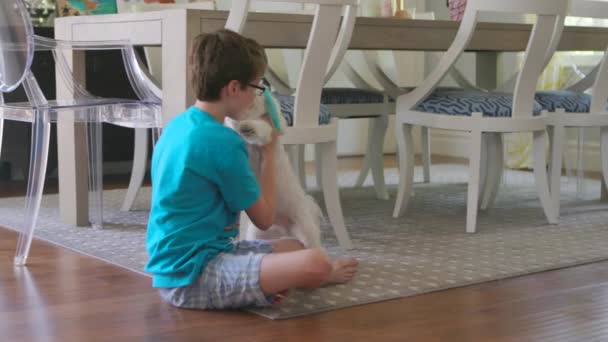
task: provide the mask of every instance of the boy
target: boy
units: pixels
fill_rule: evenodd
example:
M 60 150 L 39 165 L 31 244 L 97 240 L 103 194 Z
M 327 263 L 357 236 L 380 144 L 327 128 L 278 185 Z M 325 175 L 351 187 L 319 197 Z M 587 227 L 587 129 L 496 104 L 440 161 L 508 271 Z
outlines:
M 275 131 L 271 144 L 261 147 L 263 159 L 259 185 L 251 169 L 244 140 L 233 130 L 222 125 L 226 117 L 238 120 L 240 115 L 252 106 L 254 100 L 264 88 L 259 85 L 267 65 L 263 48 L 254 41 L 227 30 L 201 35 L 195 39 L 190 55 L 192 71 L 192 83 L 197 99 L 195 105 L 173 119 L 165 128 L 154 150 L 152 165 L 152 200 L 146 245 L 150 257 L 145 270 L 153 274 L 153 286 L 160 289 L 161 298 L 178 307 L 204 309 L 220 309 L 270 305 L 278 301 L 290 288 L 315 288 L 325 284 L 345 282 L 351 279 L 356 272 L 357 260 L 350 258 L 330 261 L 324 251 L 319 249 L 306 249 L 296 240 L 285 239 L 277 241 L 237 241 L 239 212 L 244 209 L 254 224 L 261 229 L 267 229 L 273 224 L 275 207 L 274 156 L 277 138 Z

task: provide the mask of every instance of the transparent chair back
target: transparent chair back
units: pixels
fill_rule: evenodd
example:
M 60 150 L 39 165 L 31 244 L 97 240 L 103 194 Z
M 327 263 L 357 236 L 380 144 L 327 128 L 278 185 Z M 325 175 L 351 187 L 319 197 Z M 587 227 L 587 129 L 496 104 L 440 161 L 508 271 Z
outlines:
M 84 123 L 88 124 L 90 192 L 91 196 L 91 222 L 93 226 L 101 226 L 103 209 L 102 200 L 102 177 L 101 124 L 105 122 L 130 128 L 159 128 L 161 123 L 158 92 L 139 61 L 131 45 L 126 41 L 96 42 L 70 42 L 35 36 L 28 13 L 22 0 L 3 0 L 0 4 L 0 93 L 9 92 L 22 85 L 27 96 L 28 102 L 14 103 L 4 103 L 0 94 L 0 122 L 9 119 L 32 123 L 32 139 L 25 210 L 24 225 L 20 232 L 15 261 L 16 265 L 24 265 L 28 255 L 39 211 L 46 170 L 51 122 Z M 74 77 L 66 56 L 76 50 L 121 50 L 128 78 L 139 100 L 100 98 L 89 93 Z M 34 51 L 51 51 L 55 60 L 55 69 L 64 92 L 60 93 L 70 95 L 54 100 L 47 100 L 30 70 L 33 58 Z
M 34 51 L 33 30 L 28 17 L 21 14 L 26 10 L 23 2 L 18 0 L 3 0 L 0 4 L 0 92 L 11 92 L 21 84 L 30 68 L 33 58 Z

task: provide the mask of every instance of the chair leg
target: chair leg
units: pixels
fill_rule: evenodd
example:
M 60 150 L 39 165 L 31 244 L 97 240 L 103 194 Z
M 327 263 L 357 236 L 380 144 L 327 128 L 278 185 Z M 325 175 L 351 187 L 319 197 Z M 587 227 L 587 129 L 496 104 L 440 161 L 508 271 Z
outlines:
M 318 144 L 318 148 L 320 151 L 320 160 L 316 160 L 322 164 L 322 187 L 327 214 L 332 225 L 340 246 L 342 248 L 346 250 L 354 248 L 344 222 L 337 180 L 337 152 L 336 141 Z
M 156 144 L 159 138 L 160 138 L 161 132 L 162 131 L 161 128 L 152 128 L 152 146 L 154 147 Z
M 478 204 L 480 192 L 481 168 L 482 142 L 482 133 L 479 131 L 473 131 L 471 132 L 469 164 L 469 177 L 467 195 L 467 206 L 466 229 L 466 233 L 474 233 L 476 230 L 476 225 L 478 210 Z
M 483 195 L 481 201 L 481 209 L 485 210 L 493 206 L 503 177 L 504 163 L 504 153 L 502 137 L 502 133 L 491 133 L 489 136 L 489 148 L 490 146 L 489 155 L 491 156 L 487 171 L 488 173 L 484 187 Z
M 567 148 L 563 148 L 562 157 L 562 163 L 567 179 L 570 180 L 574 178 L 574 168 L 571 164 L 570 166 L 570 161 L 568 157 L 568 150 Z M 568 133 L 567 127 L 564 132 L 564 140 L 567 141 L 567 131 Z
M 548 130 L 550 138 L 550 145 L 551 161 L 549 183 L 550 181 L 550 193 L 554 212 L 556 219 L 559 218 L 561 189 L 561 172 L 563 160 L 563 150 L 565 135 L 565 127 L 561 125 L 550 126 Z
M 103 174 L 102 169 L 103 165 L 102 154 L 102 129 L 101 112 L 97 109 L 95 109 L 94 122 L 89 123 L 89 137 L 88 141 L 89 145 L 89 186 L 90 208 L 90 222 L 92 227 L 97 228 L 103 228 Z
M 370 163 L 370 155 L 373 148 L 373 141 L 372 137 L 374 133 L 376 122 L 375 118 L 370 118 L 368 125 L 368 138 L 366 146 L 366 151 L 364 152 L 364 156 L 361 168 L 357 179 L 355 183 L 355 187 L 362 187 L 368 174 L 369 174 L 371 161 Z
M 384 177 L 384 162 L 383 155 L 384 140 L 388 124 L 388 116 L 380 116 L 380 117 L 372 119 L 374 122 L 371 134 L 368 138 L 368 151 L 366 153 L 369 158 L 369 164 L 373 178 L 377 198 L 383 200 L 388 200 L 389 196 Z
M 539 197 L 545 214 L 550 224 L 557 224 L 557 217 L 550 193 L 546 168 L 546 151 L 547 143 L 545 131 L 537 131 L 533 132 L 534 167 L 535 181 Z
M 550 158 L 550 162 L 548 166 L 548 180 L 550 185 L 550 189 L 552 192 L 552 177 L 554 166 L 553 168 L 554 161 L 553 154 L 555 145 L 554 136 L 554 127 L 550 125 L 548 125 L 546 129 L 547 130 L 548 142 L 549 146 L 548 149 L 549 156 Z
M 398 191 L 393 212 L 393 217 L 397 218 L 403 215 L 408 206 L 410 197 L 412 192 L 413 179 L 414 175 L 414 153 L 412 133 L 412 126 L 408 124 L 404 124 L 396 123 L 396 138 L 398 146 L 399 170 L 399 184 Z
M 144 128 L 135 128 L 134 151 L 132 169 L 129 185 L 120 211 L 130 211 L 141 187 L 143 183 L 143 180 L 145 175 L 148 156 L 148 129 Z
M 423 168 L 423 183 L 430 183 L 430 177 L 431 155 L 431 144 L 430 139 L 429 128 L 425 127 L 421 127 L 421 152 Z
M 306 189 L 305 174 L 302 174 L 303 167 L 301 167 L 301 156 L 299 145 L 285 145 L 286 150 L 291 164 L 294 171 L 297 175 L 301 185 L 303 189 Z
M 313 145 L 315 157 L 315 180 L 317 188 L 321 189 L 322 187 L 322 175 L 323 177 L 322 169 L 323 165 L 321 163 L 321 157 L 322 159 L 321 153 L 320 146 L 315 144 L 316 145 Z M 300 164 L 302 168 L 302 172 L 304 172 L 304 167 L 303 169 L 304 162 L 303 158 Z M 304 145 L 300 145 L 302 146 L 302 152 L 300 152 L 303 157 L 304 153 Z
M 0 118 L 0 156 L 1 154 L 3 138 L 3 134 L 4 128 L 3 130 L 4 123 L 4 119 Z M 2 99 L 0 96 L 0 104 Z
M 603 182 L 602 184 L 601 197 L 602 200 L 608 200 L 608 189 L 607 191 L 608 185 L 608 127 L 601 127 L 600 134 L 600 148 L 602 164 Z
M 581 199 L 585 191 L 585 156 L 584 152 L 586 137 L 586 131 L 585 127 L 579 127 L 577 130 L 578 134 L 577 143 L 577 157 L 576 178 L 576 182 L 577 196 Z
M 13 263 L 17 266 L 24 266 L 26 263 L 34 233 L 36 226 L 43 190 L 47 164 L 50 132 L 50 118 L 48 112 L 44 111 L 35 113 L 35 121 L 32 126 L 32 140 L 30 158 L 30 168 L 28 178 L 28 183 L 25 208 L 24 225 L 19 233 L 15 258 Z
M 297 150 L 296 154 L 297 158 L 297 165 L 298 169 L 297 173 L 299 178 L 300 183 L 303 189 L 306 189 L 307 184 L 306 183 L 305 159 L 305 145 L 301 144 L 303 145 L 296 145 L 296 150 Z M 318 184 L 317 185 L 321 183 L 317 180 Z M 318 173 L 318 168 L 317 171 Z
M 489 146 L 493 143 L 490 133 L 482 133 L 481 140 L 482 141 L 480 151 L 480 165 L 479 188 L 479 193 L 478 210 L 481 206 L 482 200 L 484 193 L 488 188 L 487 183 L 489 164 L 492 163 L 493 157 L 490 153 L 489 150 L 493 151 L 493 147 Z

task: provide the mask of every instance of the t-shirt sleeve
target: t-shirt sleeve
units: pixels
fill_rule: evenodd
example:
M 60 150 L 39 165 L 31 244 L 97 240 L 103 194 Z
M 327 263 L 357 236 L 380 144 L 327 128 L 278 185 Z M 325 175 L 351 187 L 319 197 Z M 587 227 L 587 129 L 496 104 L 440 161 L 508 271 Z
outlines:
M 235 212 L 247 209 L 257 201 L 261 192 L 259 185 L 250 165 L 247 151 L 244 143 L 240 143 L 229 149 L 221 156 L 218 162 L 218 168 L 219 176 L 218 185 L 221 193 L 225 201 L 230 209 Z

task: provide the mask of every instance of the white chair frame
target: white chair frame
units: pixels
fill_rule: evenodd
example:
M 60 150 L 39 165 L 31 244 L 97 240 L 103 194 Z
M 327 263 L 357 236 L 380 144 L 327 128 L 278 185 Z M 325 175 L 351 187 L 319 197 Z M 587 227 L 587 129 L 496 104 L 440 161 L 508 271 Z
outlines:
M 390 102 L 387 95 L 385 95 L 382 103 L 335 104 L 324 104 L 330 111 L 333 117 L 341 119 L 368 118 L 372 121 L 370 124 L 370 138 L 368 138 L 368 143 L 365 158 L 374 158 L 374 166 L 378 164 L 376 156 L 382 157 L 382 153 L 383 143 L 371 137 L 379 137 L 383 138 L 388 125 L 388 115 L 394 112 L 394 102 Z M 354 86 L 355 89 L 360 89 L 381 92 L 381 91 L 368 84 L 347 62 L 347 58 L 341 61 L 337 61 L 339 66 L 339 71 L 343 73 Z M 288 152 L 293 166 L 299 176 L 301 185 L 306 187 L 305 174 L 305 164 L 304 145 L 293 145 L 288 148 Z M 379 173 L 375 168 L 372 174 L 374 178 L 375 191 L 378 199 L 387 200 L 389 197 L 388 191 L 385 185 L 384 176 L 381 168 Z M 288 94 L 293 93 L 294 89 L 290 89 L 288 84 L 284 81 L 277 77 L 274 82 L 270 81 L 274 88 L 279 88 L 278 92 Z M 321 178 L 322 170 L 320 163 L 316 163 L 316 174 L 317 186 L 321 187 Z M 360 186 L 363 182 L 367 173 L 364 173 L 362 181 L 357 180 L 357 186 Z M 319 150 L 315 148 L 315 159 L 319 159 Z M 382 166 L 382 159 L 378 161 Z M 325 81 L 329 81 L 328 76 Z M 275 87 L 276 83 L 280 87 Z
M 362 167 L 356 182 L 355 186 L 362 186 L 370 170 L 373 176 L 375 189 L 377 194 L 387 191 L 384 181 L 383 166 L 384 162 L 383 157 L 383 143 L 388 125 L 388 117 L 380 116 L 371 119 L 368 129 L 368 144 Z M 396 103 L 388 101 L 388 96 L 397 99 L 399 95 L 407 93 L 409 91 L 398 86 L 384 71 L 380 66 L 378 62 L 378 56 L 376 51 L 354 51 L 353 53 L 360 54 L 371 75 L 376 82 L 381 85 L 383 91 L 387 96 L 385 100 L 386 112 L 388 115 L 396 113 Z M 431 141 L 429 128 L 420 126 L 420 142 L 423 173 L 423 183 L 430 183 L 431 151 Z M 344 70 L 349 80 L 358 87 L 365 88 L 373 88 L 345 59 L 344 66 Z M 468 81 L 464 75 L 456 68 L 452 67 L 449 72 L 451 76 L 459 86 L 466 90 L 482 90 Z
M 467 208 L 466 231 L 471 233 L 476 231 L 477 216 L 482 179 L 481 167 L 483 135 L 495 136 L 506 132 L 534 132 L 534 171 L 537 189 L 545 215 L 550 223 L 557 223 L 557 216 L 551 200 L 545 167 L 546 143 L 545 131 L 547 126 L 546 115 L 533 116 L 534 90 L 539 76 L 545 65 L 546 56 L 553 53 L 556 45 L 551 38 L 561 30 L 568 3 L 568 0 L 513 0 L 508 2 L 500 0 L 469 0 L 464 16 L 454 41 L 437 66 L 419 87 L 409 93 L 400 96 L 397 101 L 396 134 L 398 145 L 400 172 L 399 188 L 393 214 L 394 218 L 401 217 L 407 208 L 412 188 L 413 172 L 413 148 L 411 131 L 412 125 L 470 132 L 471 138 Z M 513 97 L 512 118 L 493 118 L 483 117 L 482 113 L 471 113 L 471 116 L 456 116 L 419 112 L 415 109 L 436 87 L 462 53 L 473 35 L 479 12 L 496 12 L 530 14 L 535 14 L 537 18 L 529 40 L 522 69 L 518 76 Z M 493 153 L 503 153 L 502 149 L 498 151 L 495 144 L 491 144 L 490 149 L 496 149 Z
M 356 0 L 281 0 L 281 2 L 313 3 L 317 5 L 295 93 L 295 101 L 293 117 L 293 126 L 286 128 L 281 138 L 283 145 L 298 145 L 313 144 L 318 145 L 322 170 L 321 180 L 327 213 L 341 248 L 350 250 L 353 246 L 344 222 L 337 183 L 337 129 L 338 119 L 333 118 L 329 124 L 319 126 L 319 110 L 322 87 L 337 68 L 343 57 L 350 40 L 356 14 Z M 237 32 L 241 32 L 246 22 L 250 0 L 233 0 L 226 27 Z
M 563 148 L 565 137 L 565 128 L 570 127 L 598 127 L 600 131 L 600 150 L 602 166 L 601 199 L 608 200 L 608 193 L 606 189 L 608 185 L 608 112 L 606 105 L 608 98 L 608 46 L 599 64 L 587 76 L 566 90 L 581 92 L 591 88 L 592 92 L 591 105 L 589 113 L 568 113 L 563 109 L 558 109 L 549 115 L 548 128 L 551 146 L 551 157 L 550 178 L 552 201 L 558 215 L 560 210 L 561 174 L 563 159 Z M 608 19 L 608 3 L 600 1 L 580 0 L 571 0 L 569 14 L 573 16 Z M 554 45 L 559 42 L 558 37 L 554 37 Z

